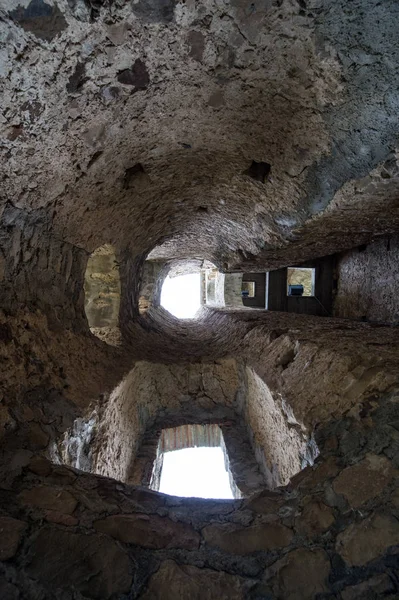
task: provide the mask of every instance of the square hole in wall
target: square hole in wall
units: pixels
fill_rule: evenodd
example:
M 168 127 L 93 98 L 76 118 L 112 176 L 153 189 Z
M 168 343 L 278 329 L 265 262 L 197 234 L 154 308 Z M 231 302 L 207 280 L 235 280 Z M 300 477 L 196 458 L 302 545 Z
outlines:
M 244 281 L 246 282 L 242 282 L 242 297 L 245 298 L 253 298 L 255 297 L 256 285 L 254 281 Z
M 308 297 L 314 296 L 315 282 L 315 268 L 293 267 L 287 267 L 287 296 Z

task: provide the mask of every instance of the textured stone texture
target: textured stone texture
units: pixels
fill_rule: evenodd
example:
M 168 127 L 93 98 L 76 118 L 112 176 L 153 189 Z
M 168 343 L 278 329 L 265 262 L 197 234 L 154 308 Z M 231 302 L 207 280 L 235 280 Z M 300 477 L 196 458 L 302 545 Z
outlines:
M 361 505 L 377 495 L 384 492 L 384 488 L 388 485 L 391 480 L 393 475 L 391 462 L 387 458 L 374 455 L 367 455 L 364 460 L 354 466 L 348 467 L 334 480 L 333 487 L 336 493 L 343 494 L 353 508 L 359 508 Z
M 315 0 L 203 1 L 2 0 L 0 24 L 1 135 L 0 192 L 0 518 L 30 525 L 7 525 L 3 542 L 6 562 L 0 565 L 0 595 L 14 599 L 64 600 L 185 597 L 234 598 L 297 598 L 375 595 L 398 596 L 398 523 L 399 413 L 397 396 L 399 356 L 396 322 L 398 202 L 398 3 L 394 0 Z M 159 288 L 166 273 L 211 261 L 232 284 L 240 281 L 242 273 L 282 267 L 344 251 L 338 259 L 337 319 L 232 308 L 203 308 L 196 322 L 180 322 L 158 306 Z M 178 416 L 185 422 L 238 424 L 226 446 L 247 493 L 261 490 L 254 498 L 225 502 L 173 498 L 128 486 L 147 432 Z M 100 273 L 101 289 L 90 290 L 105 313 L 91 330 L 85 312 L 84 277 Z M 106 269 L 86 269 L 91 252 L 112 244 L 120 279 Z M 145 532 L 154 547 L 119 540 L 130 528 L 114 525 L 116 520 L 146 522 Z M 114 523 L 107 533 L 99 533 L 93 524 Z M 65 461 L 87 473 L 56 464 Z M 169 530 L 161 541 L 161 520 Z
M 378 557 L 385 548 L 399 544 L 399 525 L 398 520 L 390 516 L 382 515 L 377 514 L 357 524 L 352 524 L 342 533 L 337 538 L 337 550 L 349 565 L 362 566 Z
M 301 515 L 296 520 L 296 528 L 299 533 L 312 537 L 320 534 L 326 531 L 334 522 L 334 512 L 327 506 L 318 502 L 309 502 L 304 508 Z
M 272 565 L 272 570 L 278 568 L 278 574 L 272 584 L 276 596 L 289 600 L 297 600 L 308 597 L 311 598 L 319 594 L 327 591 L 327 584 L 330 571 L 330 562 L 326 553 L 322 550 L 297 549 L 291 552 L 284 557 L 278 567 Z
M 216 546 L 224 551 L 236 554 L 248 554 L 254 552 L 263 550 L 265 551 L 283 547 L 289 545 L 293 536 L 292 531 L 286 527 L 278 523 L 269 523 L 271 524 L 259 525 L 243 528 L 222 525 L 208 526 L 202 531 L 205 541 L 212 546 Z
M 399 238 L 397 234 L 356 249 L 351 250 L 341 255 L 338 262 L 338 288 L 334 306 L 334 316 L 371 321 L 379 321 L 399 324 L 399 298 L 397 292 L 397 286 L 399 278 Z
M 199 569 L 195 567 L 187 565 L 178 565 L 172 561 L 165 561 L 161 566 L 158 572 L 151 578 L 148 589 L 140 598 L 140 600 L 175 600 L 178 598 L 189 598 L 193 600 L 214 600 L 217 598 L 221 600 L 242 600 L 245 598 L 239 578 L 225 573 L 220 573 L 207 569 Z
M 92 598 L 110 598 L 115 595 L 128 592 L 131 584 L 131 569 L 128 558 L 118 545 L 112 540 L 97 535 L 88 535 L 72 533 L 55 529 L 48 529 L 42 528 L 37 536 L 32 539 L 30 547 L 30 559 L 27 569 L 29 575 L 37 579 L 45 580 L 48 587 L 52 588 L 65 587 L 75 589 Z
M 376 599 L 383 597 L 394 598 L 395 589 L 394 584 L 388 575 L 384 574 L 378 575 L 366 581 L 354 586 L 350 586 L 341 592 L 343 600 L 363 600 L 367 598 Z
M 14 520 L 12 532 L 18 531 L 18 542 L 5 566 L 0 563 L 0 583 L 11 597 L 52 599 L 60 595 L 72 600 L 73 595 L 97 599 L 123 600 L 129 594 L 132 598 L 195 597 L 252 599 L 256 597 L 295 599 L 342 594 L 374 598 L 380 594 L 395 598 L 399 592 L 396 577 L 398 566 L 398 512 L 395 506 L 397 483 L 394 467 L 397 461 L 396 422 L 399 416 L 398 395 L 392 394 L 385 399 L 365 401 L 357 410 L 318 429 L 315 434 L 321 453 L 313 467 L 308 467 L 286 486 L 274 491 L 264 490 L 253 497 L 235 501 L 207 500 L 172 497 L 52 463 L 27 451 L 16 453 L 11 464 L 1 466 L 0 509 L 3 518 Z M 372 497 L 361 511 L 349 509 L 342 495 L 334 492 L 332 482 L 349 468 L 369 461 L 371 455 L 374 463 L 391 459 L 393 477 L 381 494 Z M 79 501 L 72 515 L 33 507 L 23 502 L 26 495 L 43 488 L 67 493 Z M 20 530 L 14 527 L 14 521 L 22 526 Z
M 25 522 L 5 516 L 0 517 L 0 560 L 7 560 L 13 557 L 16 553 L 22 535 L 27 526 Z
M 72 514 L 77 505 L 77 501 L 68 491 L 60 489 L 54 489 L 50 487 L 39 486 L 25 491 L 21 494 L 21 501 L 29 505 L 44 509 L 55 511 L 66 514 Z
M 200 536 L 191 527 L 176 523 L 169 519 L 155 516 L 151 518 L 147 515 L 143 514 L 139 515 L 114 515 L 95 523 L 95 527 L 99 532 L 107 534 L 125 543 L 130 543 L 149 548 L 157 549 L 166 548 L 180 548 L 188 550 L 198 548 L 200 541 Z

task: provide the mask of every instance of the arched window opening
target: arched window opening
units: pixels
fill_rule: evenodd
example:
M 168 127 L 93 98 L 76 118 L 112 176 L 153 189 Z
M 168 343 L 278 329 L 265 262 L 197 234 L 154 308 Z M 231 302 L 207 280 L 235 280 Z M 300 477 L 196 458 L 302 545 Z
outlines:
M 85 275 L 85 282 L 84 286 L 85 298 L 85 311 L 91 332 L 104 341 L 112 345 L 118 345 L 120 336 L 118 326 L 120 299 L 120 277 L 114 249 L 110 244 L 105 244 L 94 251 L 88 259 Z
M 157 457 L 154 464 L 150 487 L 155 490 L 175 496 L 226 499 L 233 499 L 241 496 L 234 482 L 230 467 L 221 429 L 217 424 L 194 424 L 181 426 L 162 430 L 157 451 Z

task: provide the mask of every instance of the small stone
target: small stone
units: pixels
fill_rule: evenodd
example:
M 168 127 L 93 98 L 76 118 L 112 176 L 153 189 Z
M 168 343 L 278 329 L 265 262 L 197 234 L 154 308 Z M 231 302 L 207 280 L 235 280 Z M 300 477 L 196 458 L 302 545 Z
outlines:
M 25 522 L 6 516 L 0 518 L 0 561 L 8 560 L 16 554 L 21 538 L 27 526 Z
M 180 599 L 195 600 L 244 600 L 245 597 L 242 583 L 239 577 L 208 569 L 200 569 L 196 567 L 188 565 L 179 565 L 170 559 L 162 563 L 159 570 L 151 577 L 147 590 L 140 596 L 140 600 L 176 600 Z
M 376 599 L 385 596 L 391 592 L 395 591 L 394 584 L 388 575 L 384 573 L 385 574 L 377 575 L 366 581 L 354 586 L 350 586 L 341 592 L 342 600 L 365 600 L 369 598 L 374 598 Z
M 229 524 L 218 524 L 206 526 L 202 531 L 202 535 L 207 543 L 212 546 L 215 546 L 226 552 L 242 555 L 258 551 L 267 551 L 284 547 L 290 544 L 294 533 L 288 528 L 278 523 L 267 523 L 244 528 Z
M 369 454 L 360 462 L 343 470 L 333 482 L 333 488 L 336 493 L 341 494 L 345 497 L 353 508 L 357 508 L 369 500 L 382 493 L 384 489 L 391 481 L 393 474 L 393 470 L 391 462 L 385 457 L 372 454 Z
M 388 548 L 399 543 L 399 523 L 395 518 L 391 516 L 375 514 L 360 523 L 352 524 L 337 537 L 336 548 L 337 552 L 341 555 L 347 564 L 351 566 L 362 566 L 378 557 L 383 556 Z
M 324 504 L 320 502 L 309 502 L 304 508 L 301 515 L 296 519 L 295 523 L 297 531 L 301 534 L 311 537 L 318 535 L 326 531 L 334 523 L 334 514 L 332 510 Z
M 97 531 L 111 536 L 125 543 L 129 543 L 149 548 L 157 549 L 168 548 L 179 548 L 188 550 L 199 548 L 200 536 L 191 526 L 175 522 L 168 518 L 155 515 L 136 514 L 128 515 L 120 514 L 110 516 L 102 520 L 97 521 L 93 524 Z
M 331 566 L 328 556 L 323 550 L 310 550 L 301 548 L 288 553 L 283 559 L 272 565 L 271 570 L 273 574 L 272 584 L 276 597 L 286 600 L 301 600 L 315 598 L 319 593 L 328 592 L 327 584 Z
M 78 502 L 68 491 L 47 486 L 38 486 L 31 489 L 25 490 L 19 496 L 20 500 L 24 503 L 38 508 L 51 510 L 66 514 L 72 514 L 76 507 Z

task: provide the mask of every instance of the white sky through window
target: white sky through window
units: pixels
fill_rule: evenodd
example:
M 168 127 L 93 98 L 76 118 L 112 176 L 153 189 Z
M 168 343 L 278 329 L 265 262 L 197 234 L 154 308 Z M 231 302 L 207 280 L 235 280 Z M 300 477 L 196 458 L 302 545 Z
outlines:
M 200 273 L 195 273 L 173 277 L 166 277 L 162 287 L 160 303 L 165 309 L 178 318 L 194 318 L 200 307 Z
M 229 481 L 229 476 L 225 468 L 223 450 L 219 447 L 199 447 L 168 452 L 164 452 L 164 456 L 159 492 L 177 496 L 190 497 L 232 499 L 233 497 Z

